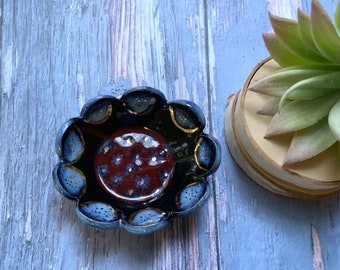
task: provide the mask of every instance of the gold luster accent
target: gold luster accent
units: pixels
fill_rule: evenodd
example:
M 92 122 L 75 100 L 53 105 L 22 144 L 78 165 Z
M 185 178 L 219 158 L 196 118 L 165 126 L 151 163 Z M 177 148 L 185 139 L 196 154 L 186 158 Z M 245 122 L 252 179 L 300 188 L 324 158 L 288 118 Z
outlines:
M 195 147 L 194 152 L 194 156 L 195 162 L 199 168 L 203 170 L 208 170 L 202 166 L 201 165 L 199 162 L 199 160 L 197 156 L 197 153 L 198 149 L 200 146 L 203 140 L 203 138 L 200 138 L 196 146 Z
M 94 124 L 101 124 L 105 122 L 111 115 L 113 110 L 112 104 L 109 104 L 107 109 L 106 114 L 104 118 L 97 121 L 89 121 L 85 119 L 84 118 L 84 122 Z
M 171 118 L 176 127 L 185 132 L 186 133 L 192 133 L 196 132 L 199 128 L 200 127 L 190 128 L 185 128 L 180 125 L 179 124 L 176 120 L 175 115 L 174 109 L 170 106 L 169 109 Z

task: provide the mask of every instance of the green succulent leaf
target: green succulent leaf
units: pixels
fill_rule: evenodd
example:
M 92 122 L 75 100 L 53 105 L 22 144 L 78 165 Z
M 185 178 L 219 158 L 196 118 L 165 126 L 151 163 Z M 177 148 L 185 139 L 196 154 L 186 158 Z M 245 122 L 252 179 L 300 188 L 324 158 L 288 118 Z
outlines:
M 336 7 L 335 13 L 334 15 L 335 25 L 338 31 L 340 32 L 340 1 L 338 1 L 338 3 Z
M 325 10 L 322 6 L 317 0 L 312 0 L 311 17 L 311 22 L 313 38 L 316 46 L 323 56 L 333 62 L 340 64 L 340 39 L 336 29 L 330 18 Z
M 311 49 L 310 47 L 305 45 L 300 35 L 300 31 L 304 32 L 307 33 L 310 31 L 310 27 L 302 24 L 299 26 L 297 20 L 293 20 L 276 16 L 272 14 L 269 14 L 271 24 L 276 35 L 281 42 L 288 47 L 289 50 L 310 62 L 330 62 L 326 59 L 316 50 Z M 303 29 L 300 30 L 299 27 Z
M 331 130 L 337 138 L 338 141 L 340 141 L 340 99 L 332 108 L 329 114 L 328 119 L 328 123 Z
M 267 49 L 272 57 L 279 65 L 283 67 L 302 64 L 310 64 L 310 61 L 298 55 L 293 52 L 279 39 L 277 37 L 274 33 L 265 33 L 267 34 L 263 34 L 263 39 L 267 48 Z
M 280 98 L 275 97 L 271 97 L 257 113 L 259 114 L 271 116 L 274 116 L 278 111 L 279 106 Z
M 324 151 L 333 145 L 337 140 L 336 136 L 332 133 L 329 127 L 327 122 L 327 118 L 325 118 L 320 121 L 314 125 L 305 129 L 296 132 L 291 143 L 285 158 L 284 164 L 288 165 L 306 160 L 311 158 L 315 156 Z
M 306 79 L 329 73 L 329 70 L 324 70 L 319 66 L 310 65 L 312 66 L 296 66 L 284 68 L 279 69 L 278 71 L 267 76 L 261 79 L 252 85 L 249 90 L 260 93 L 273 96 L 280 97 L 291 87 L 297 83 Z M 334 66 L 328 66 L 330 70 Z
M 281 108 L 286 99 L 301 100 L 308 100 L 317 98 L 325 95 L 336 90 L 340 90 L 340 72 L 333 72 L 335 73 L 330 73 L 309 78 L 298 82 L 285 91 L 281 99 L 279 106 Z
M 316 46 L 315 45 L 312 34 L 311 25 L 311 20 L 309 15 L 301 10 L 302 9 L 298 9 L 298 22 L 299 32 L 301 39 L 304 43 L 308 47 L 316 52 L 319 52 Z
M 340 93 L 336 92 L 334 93 L 328 94 L 320 98 L 306 101 L 295 100 L 290 102 L 286 104 L 275 114 L 270 123 L 265 136 L 267 138 L 273 136 L 287 133 L 299 130 L 306 128 L 315 124 L 323 118 L 327 116 L 332 107 L 333 107 L 340 97 Z
M 340 37 L 338 31 L 340 32 L 340 0 L 338 1 L 334 15 L 334 24 L 318 0 L 312 0 L 311 12 L 310 16 L 298 8 L 298 20 L 288 19 L 269 14 L 274 33 L 262 34 L 265 44 L 271 56 L 282 68 L 252 84 L 249 90 L 270 96 L 267 102 L 257 113 L 272 116 L 265 138 L 278 135 L 294 132 L 294 136 L 286 156 L 285 164 L 287 165 L 308 159 L 320 153 L 338 141 L 337 145 L 339 160 L 340 162 Z

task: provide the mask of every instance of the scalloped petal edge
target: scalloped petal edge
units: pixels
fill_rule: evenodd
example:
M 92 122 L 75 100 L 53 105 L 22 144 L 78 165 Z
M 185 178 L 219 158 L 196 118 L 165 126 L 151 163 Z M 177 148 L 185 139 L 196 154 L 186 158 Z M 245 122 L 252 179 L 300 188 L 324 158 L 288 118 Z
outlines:
M 59 158 L 65 162 L 73 163 L 79 160 L 82 155 L 84 151 L 85 146 L 85 142 L 82 134 L 78 126 L 79 118 L 71 118 L 63 124 L 59 130 L 58 130 L 55 142 L 55 146 L 56 152 Z
M 194 155 L 195 161 L 197 165 L 200 169 L 204 171 L 204 175 L 209 175 L 215 172 L 218 168 L 220 164 L 221 160 L 221 147 L 218 141 L 213 137 L 206 135 L 202 135 L 199 139 L 194 151 Z
M 80 118 L 86 123 L 97 125 L 102 123 L 104 122 L 111 116 L 113 108 L 114 103 L 119 104 L 119 100 L 116 98 L 112 96 L 106 95 L 102 95 L 89 100 L 86 103 L 82 108 L 81 112 L 80 113 Z
M 171 119 L 176 127 L 184 132 L 189 134 L 194 133 L 201 132 L 206 125 L 206 121 L 203 112 L 199 106 L 193 102 L 189 101 L 182 100 L 178 100 L 168 103 L 169 107 Z
M 65 164 L 61 162 L 55 166 L 52 173 L 56 189 L 63 195 L 68 198 L 74 200 L 80 197 L 85 193 L 87 186 L 86 179 L 84 175 L 80 170 L 73 166 L 69 164 Z
M 125 109 L 133 115 L 145 116 L 155 112 L 157 110 L 162 106 L 166 104 L 166 99 L 163 93 L 155 88 L 149 87 L 135 87 L 125 92 L 120 99 Z
M 170 221 L 170 215 L 158 208 L 149 207 L 144 209 L 137 211 L 132 214 L 127 222 L 123 222 L 122 227 L 131 233 L 142 234 L 150 233 L 160 229 L 168 225 Z
M 211 189 L 210 185 L 207 181 L 203 180 L 198 180 L 198 181 L 190 183 L 181 190 L 179 192 L 176 196 L 176 204 L 179 211 L 175 212 L 177 216 L 185 216 L 190 214 L 194 212 L 203 206 L 207 201 L 211 193 Z
M 108 204 L 102 202 L 94 201 L 90 201 L 83 203 L 77 203 L 76 212 L 80 219 L 86 223 L 94 227 L 104 229 L 110 229 L 117 228 L 121 226 L 121 221 L 118 216 L 118 212 Z

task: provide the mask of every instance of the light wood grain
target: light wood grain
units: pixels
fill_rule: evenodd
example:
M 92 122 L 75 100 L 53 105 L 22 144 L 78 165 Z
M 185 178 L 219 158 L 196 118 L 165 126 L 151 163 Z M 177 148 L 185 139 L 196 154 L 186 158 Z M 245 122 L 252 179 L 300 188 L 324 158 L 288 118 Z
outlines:
M 247 75 L 258 62 L 267 56 L 260 34 L 271 30 L 267 16 L 268 10 L 280 15 L 294 16 L 297 6 L 309 11 L 310 1 L 251 0 L 151 1 L 68 0 L 42 1 L 0 0 L 1 41 L 0 150 L 0 269 L 290 269 L 312 269 L 317 265 L 323 265 L 325 269 L 338 269 L 340 265 L 340 196 L 315 202 L 290 199 L 272 194 L 252 182 L 234 163 L 224 142 L 223 115 L 227 97 L 242 87 Z M 218 138 L 222 146 L 222 163 L 220 168 L 210 179 L 213 191 L 208 203 L 197 213 L 187 218 L 174 220 L 167 228 L 148 235 L 132 235 L 123 230 L 101 231 L 83 224 L 76 216 L 73 202 L 62 197 L 54 188 L 50 172 L 57 161 L 54 146 L 55 133 L 65 120 L 78 115 L 85 101 L 99 94 L 121 95 L 128 88 L 139 85 L 148 85 L 162 90 L 169 100 L 188 99 L 197 103 L 208 117 L 206 131 Z M 329 11 L 334 10 L 336 0 L 322 2 Z M 312 234 L 314 240 L 319 239 L 318 252 L 313 251 Z

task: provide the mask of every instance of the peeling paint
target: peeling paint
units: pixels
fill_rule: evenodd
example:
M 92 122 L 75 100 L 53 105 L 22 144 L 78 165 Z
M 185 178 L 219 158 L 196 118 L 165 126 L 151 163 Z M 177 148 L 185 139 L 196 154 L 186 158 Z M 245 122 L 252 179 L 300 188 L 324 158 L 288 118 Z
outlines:
M 26 242 L 31 242 L 32 237 L 31 220 L 31 211 L 29 211 L 26 218 L 25 229 L 25 238 Z
M 311 233 L 312 237 L 313 255 L 313 262 L 314 270 L 324 270 L 324 266 L 322 256 L 322 254 L 320 242 L 318 237 L 317 232 L 314 226 L 312 224 Z
M 3 70 L 2 79 L 2 88 L 3 94 L 8 95 L 6 96 L 10 97 L 12 90 L 12 86 L 13 66 L 13 44 L 9 44 L 5 50 L 3 61 L 2 66 L 3 64 L 2 72 Z
M 268 4 L 268 11 L 278 16 L 283 16 L 287 18 L 296 18 L 297 14 L 297 10 L 300 6 L 301 8 L 301 1 L 299 0 L 289 0 L 290 4 L 286 3 L 289 1 L 269 1 Z
M 77 95 L 78 107 L 81 108 L 82 108 L 85 103 L 85 99 L 84 82 L 84 77 L 82 71 L 82 70 L 79 63 L 77 65 L 76 79 L 77 87 Z

